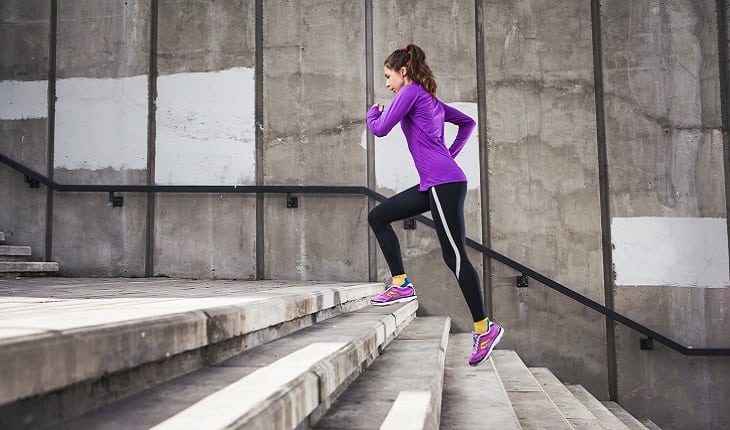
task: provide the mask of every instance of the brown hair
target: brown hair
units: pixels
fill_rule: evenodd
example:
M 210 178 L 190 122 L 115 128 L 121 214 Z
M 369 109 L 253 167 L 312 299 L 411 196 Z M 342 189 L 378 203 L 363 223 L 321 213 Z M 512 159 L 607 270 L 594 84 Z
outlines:
M 424 52 L 421 48 L 414 44 L 410 44 L 405 48 L 396 50 L 389 55 L 383 64 L 393 70 L 397 71 L 406 66 L 406 75 L 413 81 L 418 83 L 433 96 L 435 96 L 437 85 L 432 71 L 426 62 L 426 57 Z

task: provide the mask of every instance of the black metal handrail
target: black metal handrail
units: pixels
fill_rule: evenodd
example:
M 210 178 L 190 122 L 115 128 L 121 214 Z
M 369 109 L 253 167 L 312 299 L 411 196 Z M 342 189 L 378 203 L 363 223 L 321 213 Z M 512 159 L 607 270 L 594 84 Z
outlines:
M 363 195 L 381 202 L 388 198 L 364 186 L 315 186 L 293 185 L 239 185 L 221 186 L 167 185 L 70 185 L 60 184 L 12 159 L 0 153 L 0 162 L 25 175 L 27 183 L 34 181 L 54 191 L 65 192 L 108 192 L 112 194 L 118 192 L 149 193 L 231 193 L 254 194 L 260 193 L 269 194 L 330 194 Z M 730 348 L 694 348 L 685 346 L 613 310 L 510 258 L 467 237 L 466 245 L 499 262 L 588 307 L 602 314 L 608 318 L 624 325 L 646 336 L 642 341 L 642 349 L 651 349 L 650 343 L 654 340 L 675 351 L 687 356 L 730 356 Z M 435 228 L 434 221 L 422 215 L 413 217 L 428 227 Z

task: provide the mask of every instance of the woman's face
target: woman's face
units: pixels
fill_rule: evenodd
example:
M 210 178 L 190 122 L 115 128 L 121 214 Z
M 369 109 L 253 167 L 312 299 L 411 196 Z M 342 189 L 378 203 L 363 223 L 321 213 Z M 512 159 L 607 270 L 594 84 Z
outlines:
M 406 84 L 410 83 L 410 79 L 406 75 L 406 68 L 402 67 L 400 70 L 396 71 L 390 68 L 386 65 L 384 68 L 384 73 L 386 81 L 386 87 L 393 92 L 396 93 Z

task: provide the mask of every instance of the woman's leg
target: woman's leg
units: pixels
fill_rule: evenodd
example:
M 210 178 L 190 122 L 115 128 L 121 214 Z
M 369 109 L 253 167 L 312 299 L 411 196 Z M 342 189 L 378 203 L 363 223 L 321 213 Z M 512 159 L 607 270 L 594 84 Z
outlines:
M 430 206 L 428 193 L 419 191 L 417 185 L 393 196 L 373 209 L 369 214 L 368 220 L 391 272 L 392 277 L 405 273 L 398 238 L 390 224 L 395 221 L 405 219 L 428 211 Z
M 469 260 L 465 245 L 465 227 L 463 207 L 466 195 L 466 182 L 444 184 L 433 187 L 428 191 L 431 202 L 431 210 L 442 250 L 444 260 L 455 275 L 475 322 L 486 320 L 487 316 L 482 294 L 480 280 L 477 272 Z

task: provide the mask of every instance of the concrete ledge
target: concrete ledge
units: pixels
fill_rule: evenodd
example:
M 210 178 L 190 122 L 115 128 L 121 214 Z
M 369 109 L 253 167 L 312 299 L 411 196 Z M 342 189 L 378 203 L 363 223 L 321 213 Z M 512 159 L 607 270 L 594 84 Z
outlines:
M 340 392 L 378 356 L 378 351 L 385 346 L 378 341 L 394 337 L 392 330 L 401 330 L 408 320 L 404 314 L 415 314 L 418 302 L 375 309 L 365 308 L 351 313 L 343 314 L 264 345 L 251 349 L 216 366 L 209 366 L 113 404 L 75 420 L 63 424 L 63 428 L 112 428 L 116 429 L 137 428 L 173 429 L 198 428 L 294 429 L 306 422 L 307 418 L 325 401 L 330 401 L 335 393 Z M 401 327 L 394 324 L 397 320 L 401 321 Z
M 31 256 L 31 246 L 18 246 L 4 245 L 0 245 L 0 259 L 7 257 L 26 257 Z
M 316 315 L 319 311 L 345 306 L 356 301 L 358 307 L 365 305 L 363 298 L 379 293 L 383 288 L 381 284 L 327 285 L 281 288 L 270 291 L 244 292 L 234 297 L 159 298 L 62 300 L 43 302 L 47 307 L 30 301 L 27 307 L 20 306 L 0 316 L 0 385 L 0 406 L 30 396 L 35 396 L 87 380 L 91 380 L 148 363 L 160 361 L 184 352 L 195 350 L 303 317 L 309 317 L 309 321 L 298 323 L 310 325 L 328 314 Z M 256 346 L 256 337 L 248 336 L 249 344 L 238 346 L 245 348 Z M 0 305 L 7 301 L 27 299 L 2 297 Z M 260 340 L 270 340 L 270 335 L 265 335 Z
M 353 384 L 335 403 L 329 411 L 320 419 L 312 417 L 309 424 L 317 429 L 438 429 L 440 421 L 441 395 L 443 389 L 444 363 L 451 320 L 445 317 L 423 317 L 414 319 L 389 346 L 383 353 Z
M 0 261 L 0 273 L 26 273 L 49 272 L 59 272 L 59 265 L 55 262 L 34 262 L 4 261 Z

